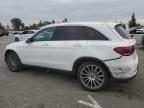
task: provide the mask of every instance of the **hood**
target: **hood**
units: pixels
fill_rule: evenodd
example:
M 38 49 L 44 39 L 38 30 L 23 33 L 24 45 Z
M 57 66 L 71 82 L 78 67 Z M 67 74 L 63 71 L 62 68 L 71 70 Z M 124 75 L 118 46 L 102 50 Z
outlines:
M 11 49 L 12 47 L 16 47 L 21 46 L 26 42 L 24 41 L 19 41 L 21 42 L 16 42 L 8 44 L 6 47 L 6 49 Z

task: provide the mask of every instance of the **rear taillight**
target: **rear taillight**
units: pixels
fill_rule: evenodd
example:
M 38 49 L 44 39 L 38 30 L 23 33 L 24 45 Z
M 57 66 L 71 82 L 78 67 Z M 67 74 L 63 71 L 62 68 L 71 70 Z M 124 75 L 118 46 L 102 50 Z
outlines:
M 135 49 L 134 46 L 131 46 L 127 47 L 120 47 L 114 48 L 114 51 L 118 53 L 119 54 L 123 55 L 124 56 L 129 56 L 134 53 Z

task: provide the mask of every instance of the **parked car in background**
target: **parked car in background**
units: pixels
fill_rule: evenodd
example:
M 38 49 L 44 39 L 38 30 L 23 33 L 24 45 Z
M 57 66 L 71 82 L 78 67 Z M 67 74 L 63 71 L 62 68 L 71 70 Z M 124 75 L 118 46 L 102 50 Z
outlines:
M 20 33 L 21 34 L 16 34 L 15 37 L 15 42 L 22 41 L 27 39 L 31 37 L 37 30 L 26 30 Z
M 72 72 L 73 74 L 77 75 L 80 85 L 86 89 L 92 91 L 96 91 L 102 89 L 108 85 L 110 79 L 125 80 L 129 80 L 135 77 L 138 71 L 138 57 L 134 47 L 136 43 L 134 39 L 131 39 L 128 33 L 120 24 L 110 23 L 83 22 L 79 23 L 67 23 L 50 25 L 43 28 L 38 32 L 25 41 L 18 42 L 10 44 L 6 47 L 5 52 L 5 60 L 9 69 L 13 72 L 18 72 L 22 70 L 23 65 L 30 65 L 43 67 L 61 70 L 64 70 L 68 72 Z
M 0 30 L 0 34 L 1 38 L 3 36 L 8 36 L 9 34 L 10 33 L 5 30 Z
M 130 31 L 131 37 L 135 39 L 136 40 L 136 44 L 141 46 L 144 47 L 144 28 L 140 27 L 142 28 L 138 27 L 139 28 L 136 27 Z
M 20 34 L 24 31 L 11 31 L 11 34 L 17 35 L 15 34 Z
M 144 29 L 136 29 L 136 34 L 144 34 Z

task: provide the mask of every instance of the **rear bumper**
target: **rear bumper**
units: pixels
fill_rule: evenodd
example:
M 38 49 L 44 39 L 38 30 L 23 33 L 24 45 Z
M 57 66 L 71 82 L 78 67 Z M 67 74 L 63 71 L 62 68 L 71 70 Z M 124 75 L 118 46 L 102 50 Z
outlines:
M 111 80 L 112 78 L 112 80 L 121 81 L 128 81 L 133 79 L 138 75 L 139 71 L 139 65 L 138 68 L 133 72 L 131 73 L 133 74 L 129 74 L 129 77 L 120 78 L 116 78 L 112 76 Z M 125 75 L 124 74 L 124 76 L 125 76 Z
M 136 77 L 139 69 L 137 68 L 139 67 L 138 64 L 138 55 L 137 57 L 136 52 L 133 56 L 129 57 L 123 57 L 119 59 L 105 62 L 106 65 L 108 66 L 111 73 L 111 75 L 112 79 L 123 80 L 128 80 L 132 79 Z

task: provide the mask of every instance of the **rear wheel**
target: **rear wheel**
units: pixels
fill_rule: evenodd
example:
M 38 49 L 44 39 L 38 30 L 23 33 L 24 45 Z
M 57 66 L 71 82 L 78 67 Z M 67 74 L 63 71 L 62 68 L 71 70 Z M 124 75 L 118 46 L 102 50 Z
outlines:
M 7 54 L 6 58 L 6 62 L 9 69 L 13 72 L 17 72 L 21 71 L 22 67 L 22 64 L 19 58 L 16 53 L 12 52 L 11 52 Z
M 108 85 L 109 80 L 105 67 L 104 67 L 100 64 L 96 62 L 87 62 L 82 64 L 81 64 L 78 70 L 78 77 L 79 81 L 82 86 L 83 87 L 88 90 L 91 91 L 97 91 L 104 88 Z

